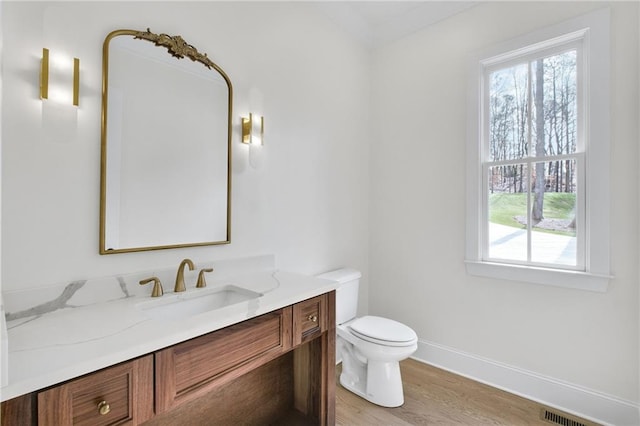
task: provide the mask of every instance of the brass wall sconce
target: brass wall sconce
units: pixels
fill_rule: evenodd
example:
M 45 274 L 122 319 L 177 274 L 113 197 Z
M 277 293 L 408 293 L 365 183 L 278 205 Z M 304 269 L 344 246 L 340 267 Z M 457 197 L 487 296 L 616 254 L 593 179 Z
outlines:
M 251 112 L 248 118 L 242 116 L 242 142 L 246 144 L 263 145 L 264 123 L 264 117 L 260 116 L 254 116 Z
M 49 99 L 49 69 L 50 65 L 49 54 L 49 49 L 43 48 L 41 64 L 40 83 L 40 95 L 41 99 Z M 73 58 L 73 84 L 72 82 L 73 91 L 72 102 L 75 107 L 79 105 L 79 58 Z

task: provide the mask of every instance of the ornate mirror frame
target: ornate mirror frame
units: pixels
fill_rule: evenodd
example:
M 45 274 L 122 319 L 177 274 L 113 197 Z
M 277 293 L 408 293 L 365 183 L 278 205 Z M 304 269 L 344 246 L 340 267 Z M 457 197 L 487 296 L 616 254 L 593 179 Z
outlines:
M 232 127 L 232 105 L 233 91 L 231 81 L 225 72 L 204 54 L 199 52 L 195 47 L 189 44 L 180 36 L 170 36 L 166 34 L 155 34 L 148 29 L 144 31 L 123 29 L 110 32 L 105 39 L 103 46 L 102 114 L 101 119 L 101 172 L 100 195 L 100 221 L 99 250 L 100 254 L 109 254 L 153 250 L 200 246 L 226 244 L 230 243 L 231 217 L 231 201 Z M 226 163 L 226 238 L 219 241 L 201 241 L 181 243 L 172 243 L 135 247 L 107 247 L 107 171 L 107 162 L 108 140 L 107 136 L 109 72 L 109 51 L 110 41 L 117 36 L 131 36 L 135 39 L 144 40 L 152 43 L 156 46 L 166 48 L 169 54 L 178 59 L 188 58 L 194 62 L 198 62 L 208 69 L 218 73 L 224 80 L 228 88 L 227 132 L 226 149 L 227 154 Z M 138 212 L 142 215 L 146 212 Z

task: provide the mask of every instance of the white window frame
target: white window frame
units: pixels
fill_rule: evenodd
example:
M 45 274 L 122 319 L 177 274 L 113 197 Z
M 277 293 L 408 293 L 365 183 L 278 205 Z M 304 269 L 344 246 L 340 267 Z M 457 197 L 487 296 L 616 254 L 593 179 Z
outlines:
M 468 273 L 472 275 L 603 292 L 607 290 L 610 278 L 609 229 L 610 154 L 609 45 L 610 9 L 602 9 L 497 45 L 476 54 L 471 61 L 468 111 L 467 178 L 466 247 L 465 262 Z M 583 122 L 579 123 L 584 131 L 583 146 L 578 150 L 583 152 L 584 179 L 580 183 L 584 188 L 584 231 L 580 242 L 584 255 L 576 269 L 548 266 L 543 267 L 524 264 L 502 263 L 483 259 L 484 248 L 483 235 L 487 232 L 486 203 L 487 188 L 483 174 L 483 136 L 485 115 L 483 97 L 484 74 L 487 67 L 557 45 L 577 42 L 581 43 L 583 85 L 579 89 L 583 97 Z

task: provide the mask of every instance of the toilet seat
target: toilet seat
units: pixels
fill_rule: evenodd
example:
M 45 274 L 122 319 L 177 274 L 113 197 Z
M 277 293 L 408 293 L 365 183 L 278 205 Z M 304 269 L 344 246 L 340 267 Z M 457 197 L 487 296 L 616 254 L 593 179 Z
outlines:
M 356 336 L 366 341 L 385 346 L 402 347 L 414 345 L 417 341 L 417 336 L 414 330 L 404 324 L 398 322 L 390 319 L 374 316 L 365 316 L 357 319 L 348 325 L 349 330 Z

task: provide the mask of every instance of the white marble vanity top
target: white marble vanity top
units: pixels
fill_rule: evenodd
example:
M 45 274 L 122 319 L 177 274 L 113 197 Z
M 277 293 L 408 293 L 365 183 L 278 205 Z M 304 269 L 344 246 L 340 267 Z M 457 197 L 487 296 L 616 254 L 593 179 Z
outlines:
M 179 319 L 153 318 L 140 308 L 141 303 L 174 296 L 172 278 L 166 270 L 162 279 L 165 295 L 160 298 L 151 298 L 151 285 L 139 286 L 138 280 L 149 277 L 149 272 L 107 279 L 81 281 L 67 284 L 61 293 L 51 289 L 43 289 L 38 292 L 41 301 L 26 301 L 24 296 L 4 294 L 5 311 L 7 315 L 8 341 L 8 383 L 0 389 L 2 401 L 47 387 L 160 349 L 333 290 L 337 283 L 303 275 L 265 268 L 248 272 L 225 272 L 223 267 L 207 275 L 207 288 L 195 289 L 195 272 L 186 273 L 187 291 L 180 295 L 214 291 L 216 287 L 231 284 L 262 294 L 260 297 L 208 312 Z M 195 265 L 199 269 L 209 265 Z

